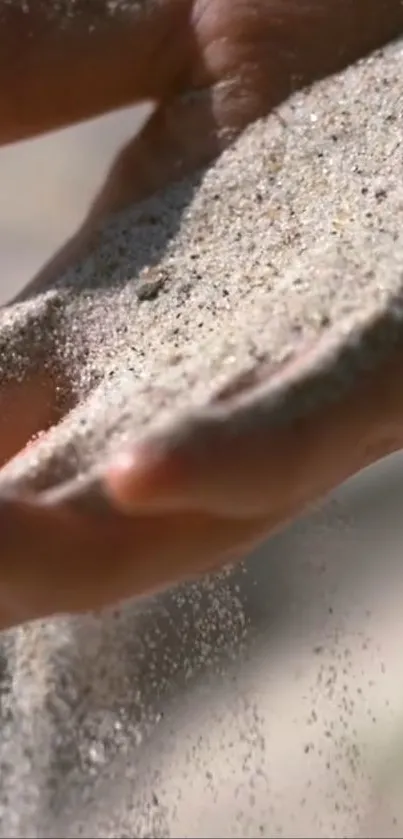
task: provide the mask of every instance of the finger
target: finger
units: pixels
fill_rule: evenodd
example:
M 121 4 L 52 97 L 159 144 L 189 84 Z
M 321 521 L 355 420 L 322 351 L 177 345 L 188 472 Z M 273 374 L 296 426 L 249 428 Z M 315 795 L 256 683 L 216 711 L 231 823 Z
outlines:
M 134 596 L 141 596 L 202 573 L 228 561 L 232 554 L 260 538 L 265 529 L 264 522 L 238 522 L 225 519 L 216 519 L 200 514 L 187 515 L 126 517 L 113 512 L 101 516 L 78 513 L 67 505 L 55 507 L 3 500 L 0 505 L 1 558 L 0 567 L 0 621 L 4 625 L 62 612 L 77 612 L 100 608 Z
M 219 150 L 215 123 L 212 116 L 210 91 L 207 90 L 188 98 L 179 97 L 160 106 L 141 131 L 129 144 L 118 157 L 99 196 L 92 207 L 90 216 L 95 219 L 104 217 L 108 213 L 120 209 L 131 202 L 144 199 L 167 184 L 193 171 L 216 156 Z
M 382 367 L 373 372 L 367 372 L 337 403 L 325 404 L 308 414 L 286 424 L 273 426 L 268 415 L 267 424 L 261 422 L 255 427 L 212 420 L 190 430 L 187 436 L 172 444 L 163 439 L 140 446 L 132 452 L 125 453 L 112 464 L 105 477 L 105 485 L 115 503 L 125 510 L 138 510 L 142 508 L 159 511 L 197 508 L 216 515 L 267 516 L 272 528 L 284 523 L 352 474 L 375 460 L 403 446 L 403 400 L 400 384 L 403 367 L 403 352 L 399 350 Z
M 96 3 L 80 0 L 72 6 L 67 3 L 54 4 L 45 0 L 32 0 L 28 3 L 2 3 L 0 22 L 2 36 L 0 54 L 0 143 L 6 143 L 71 124 L 141 100 L 163 99 L 172 91 L 191 51 L 191 30 L 189 26 L 190 0 L 160 0 L 129 4 L 111 4 L 105 0 Z
M 11 382 L 0 389 L 0 467 L 43 432 L 50 428 L 60 417 L 60 407 L 58 403 L 58 392 L 54 380 L 44 372 L 28 377 L 25 382 Z
M 257 68 L 262 61 L 261 85 L 277 86 L 281 97 L 327 73 L 333 72 L 403 31 L 402 0 L 320 0 L 291 3 L 256 0 L 235 3 L 231 0 L 144 0 L 129 5 L 77 0 L 73 9 L 69 3 L 32 0 L 29 4 L 18 2 L 2 3 L 0 23 L 2 34 L 0 54 L 0 143 L 10 142 L 90 118 L 141 100 L 168 100 L 176 93 L 234 78 L 239 67 Z
M 131 202 L 143 199 L 170 183 L 187 175 L 215 159 L 219 153 L 229 146 L 244 128 L 259 117 L 263 116 L 280 101 L 286 89 L 286 83 L 282 87 L 269 81 L 275 77 L 269 70 L 267 55 L 261 57 L 255 54 L 254 64 L 244 63 L 242 53 L 232 75 L 224 80 L 213 81 L 205 75 L 200 78 L 198 87 L 188 87 L 178 95 L 162 103 L 140 133 L 126 147 L 115 162 L 99 197 L 91 210 L 91 215 L 96 218 L 121 208 Z
M 43 303 L 33 324 L 25 317 L 23 309 L 10 320 L 7 307 L 2 310 L 0 329 L 0 468 L 26 446 L 32 444 L 37 437 L 57 423 L 74 404 L 75 398 L 69 376 L 55 344 L 57 336 L 58 312 L 50 300 Z

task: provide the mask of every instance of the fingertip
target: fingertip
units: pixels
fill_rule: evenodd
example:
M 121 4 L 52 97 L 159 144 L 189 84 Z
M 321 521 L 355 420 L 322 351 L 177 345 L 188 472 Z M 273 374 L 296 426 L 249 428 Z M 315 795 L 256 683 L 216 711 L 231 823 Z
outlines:
M 114 458 L 108 469 L 104 478 L 106 489 L 114 504 L 123 511 L 130 512 L 140 509 L 148 508 L 153 509 L 173 509 L 180 504 L 180 471 L 179 464 L 174 457 L 152 447 L 138 447 L 129 451 L 124 451 Z

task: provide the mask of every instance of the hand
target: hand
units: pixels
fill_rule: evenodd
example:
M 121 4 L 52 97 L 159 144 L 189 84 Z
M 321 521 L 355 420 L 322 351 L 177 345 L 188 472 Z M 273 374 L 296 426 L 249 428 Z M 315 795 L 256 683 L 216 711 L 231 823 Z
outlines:
M 90 487 L 28 497 L 1 499 L 0 627 L 59 612 L 97 609 L 127 597 L 138 596 L 213 569 L 244 554 L 248 548 L 282 525 L 353 472 L 401 445 L 400 349 L 377 371 L 368 375 L 338 403 L 283 428 L 233 436 L 214 426 L 207 437 L 197 432 L 174 449 L 160 441 L 150 441 L 147 449 L 126 452 Z M 23 18 L 16 3 L 4 6 L 2 22 L 4 46 L 0 58 L 0 137 L 5 143 L 144 98 L 154 97 L 160 104 L 155 117 L 118 160 L 93 212 L 96 216 L 149 192 L 218 153 L 247 123 L 272 107 L 296 85 L 336 68 L 403 29 L 401 0 L 390 0 L 380 8 L 378 0 L 281 1 L 281 15 L 274 0 L 207 0 L 191 3 L 186 0 L 152 1 L 131 18 L 92 20 L 89 8 L 63 26 L 39 1 L 34 12 Z M 61 404 L 53 381 L 28 370 L 23 383 L 3 383 L 0 389 L 0 460 L 5 463 L 39 432 L 44 432 L 69 409 L 68 399 Z
M 158 105 L 156 114 L 115 163 L 101 201 L 104 210 L 138 198 L 210 160 L 248 124 L 268 112 L 299 87 L 340 68 L 403 32 L 403 14 L 401 0 L 288 0 L 137 0 L 132 4 L 109 4 L 107 0 L 77 0 L 74 14 L 62 3 L 55 7 L 51 0 L 31 0 L 28 8 L 22 3 L 4 3 L 1 10 L 0 91 L 0 143 L 8 143 L 65 126 L 143 100 L 154 100 Z
M 171 584 L 200 575 L 244 556 L 248 549 L 304 511 L 306 507 L 357 470 L 403 446 L 403 397 L 400 383 L 403 370 L 403 350 L 399 347 L 379 369 L 367 374 L 335 404 L 321 407 L 309 417 L 273 430 L 261 428 L 258 432 L 227 435 L 220 424 L 210 425 L 208 435 L 197 429 L 174 447 L 157 439 L 134 451 L 125 451 L 95 482 L 83 488 L 67 485 L 29 499 L 3 499 L 0 503 L 1 558 L 0 589 L 0 627 L 59 612 L 75 612 L 98 609 L 129 597 L 146 595 Z M 7 403 L 21 416 L 22 403 L 13 402 L 10 391 Z M 34 403 L 27 388 L 27 399 Z M 287 375 L 287 366 L 280 375 Z

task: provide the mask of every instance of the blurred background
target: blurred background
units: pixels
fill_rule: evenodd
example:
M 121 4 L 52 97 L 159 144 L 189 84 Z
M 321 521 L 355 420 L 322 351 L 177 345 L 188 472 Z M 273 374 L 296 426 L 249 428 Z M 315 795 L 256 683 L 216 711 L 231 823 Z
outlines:
M 32 277 L 79 228 L 103 183 L 116 155 L 144 124 L 154 109 L 151 102 L 121 111 L 27 141 L 0 147 L 0 251 L 1 257 L 0 304 L 23 287 Z
M 150 706 L 148 733 L 139 734 L 131 765 L 136 764 L 135 784 L 120 753 L 112 759 L 117 787 L 110 783 L 110 768 L 98 774 L 99 809 L 77 802 L 77 824 L 59 822 L 60 835 L 79 835 L 79 822 L 88 821 L 88 835 L 187 836 L 403 836 L 402 784 L 403 780 L 403 455 L 386 460 L 348 482 L 308 516 L 266 544 L 223 581 L 206 585 L 202 595 L 165 597 L 159 611 L 148 616 L 144 636 L 155 671 L 137 666 L 137 678 L 148 681 L 140 687 Z M 16 293 L 77 229 L 117 153 L 147 117 L 151 106 L 141 106 L 36 140 L 0 149 L 0 303 Z M 114 814 L 124 800 L 131 813 L 130 832 L 113 828 Z M 160 693 L 168 649 L 170 691 Z

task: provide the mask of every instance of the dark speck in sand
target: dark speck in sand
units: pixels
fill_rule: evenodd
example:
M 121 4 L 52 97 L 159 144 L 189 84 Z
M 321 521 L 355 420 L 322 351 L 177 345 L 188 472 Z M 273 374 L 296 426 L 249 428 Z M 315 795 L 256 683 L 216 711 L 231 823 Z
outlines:
M 139 301 L 151 301 L 156 299 L 166 284 L 168 278 L 165 273 L 162 272 L 155 275 L 147 276 L 136 284 L 135 288 L 137 297 Z

